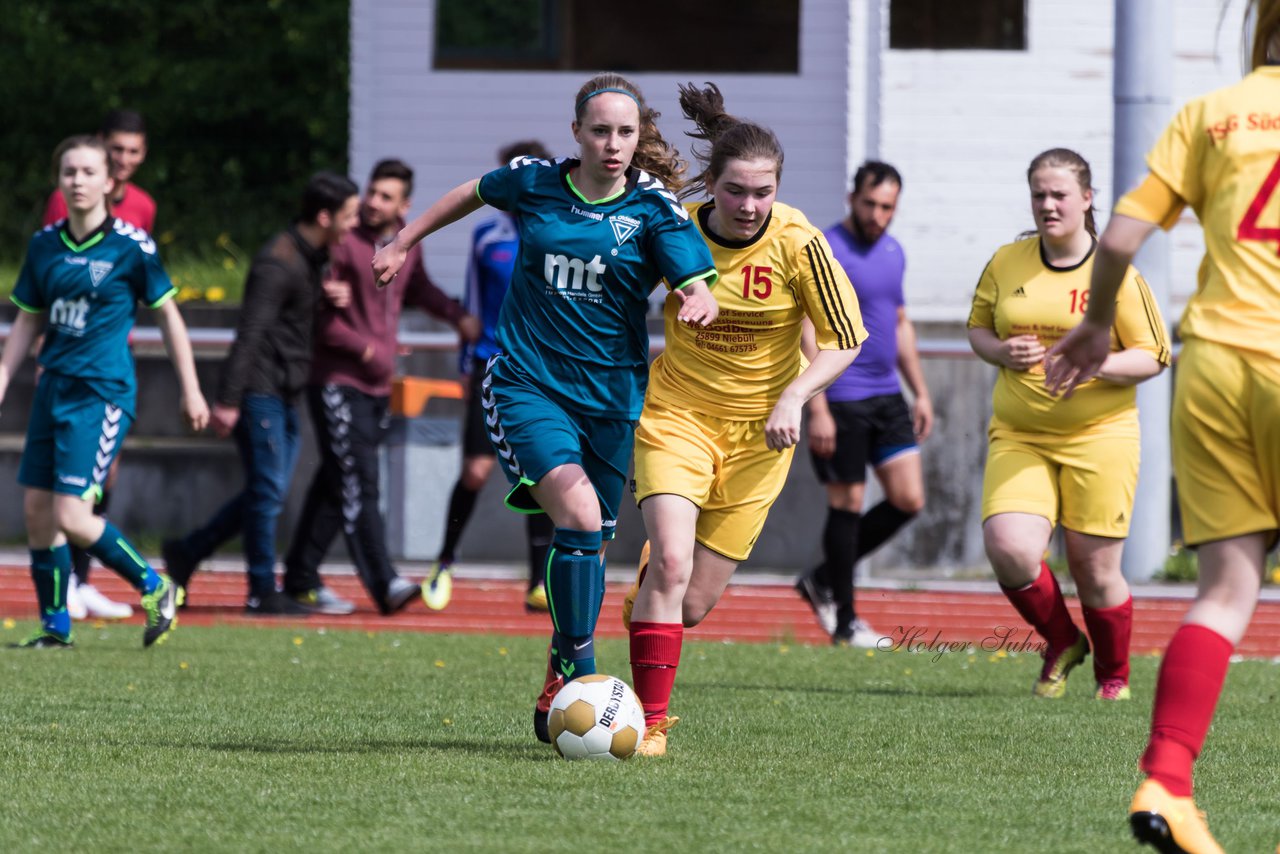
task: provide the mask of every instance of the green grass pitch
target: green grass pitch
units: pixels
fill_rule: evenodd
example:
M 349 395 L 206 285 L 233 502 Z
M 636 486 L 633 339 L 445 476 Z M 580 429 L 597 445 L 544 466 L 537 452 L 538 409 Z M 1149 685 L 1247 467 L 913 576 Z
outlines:
M 1034 701 L 1029 690 L 1040 660 L 1032 655 L 911 654 L 794 646 L 687 643 L 672 709 L 680 717 L 666 759 L 568 764 L 531 736 L 531 705 L 541 681 L 544 640 L 279 628 L 181 628 L 165 646 L 143 651 L 138 626 L 81 627 L 73 652 L 0 650 L 0 753 L 5 791 L 0 799 L 0 851 L 449 851 L 554 852 L 703 850 L 707 851 L 1088 852 L 1133 850 L 1124 813 L 1139 778 L 1135 763 L 1147 730 L 1156 659 L 1135 659 L 1133 703 L 1098 704 L 1087 668 L 1074 673 L 1065 700 Z M 1254 660 L 1233 666 L 1199 773 L 1198 800 L 1227 851 L 1272 851 L 1280 837 L 1276 744 L 1278 667 Z M 600 643 L 602 669 L 629 678 L 624 642 Z M 17 641 L 31 626 L 6 624 L 0 642 Z

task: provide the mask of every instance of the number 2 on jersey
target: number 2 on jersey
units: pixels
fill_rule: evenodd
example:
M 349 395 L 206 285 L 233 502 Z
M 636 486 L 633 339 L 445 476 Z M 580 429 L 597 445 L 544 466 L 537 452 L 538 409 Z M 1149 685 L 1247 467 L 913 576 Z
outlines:
M 1251 203 L 1237 229 L 1237 240 L 1275 241 L 1280 242 L 1280 227 L 1265 227 L 1258 224 L 1259 219 L 1280 181 L 1280 156 L 1275 162 Z M 1280 255 L 1280 245 L 1276 252 Z
M 761 300 L 767 299 L 771 295 L 772 285 L 770 275 L 773 271 L 772 267 L 747 265 L 742 268 L 743 280 L 743 286 L 742 295 L 744 299 L 749 299 L 753 296 Z

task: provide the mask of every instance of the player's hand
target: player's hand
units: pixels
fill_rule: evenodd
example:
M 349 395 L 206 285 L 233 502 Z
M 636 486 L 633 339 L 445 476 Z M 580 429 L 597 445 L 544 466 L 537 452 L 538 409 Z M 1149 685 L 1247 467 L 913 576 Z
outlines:
M 218 403 L 211 409 L 209 422 L 216 436 L 223 438 L 229 437 L 239 418 L 239 407 L 232 407 Z
M 925 396 L 915 398 L 913 417 L 913 429 L 918 442 L 924 441 L 932 432 L 934 420 L 934 412 L 931 398 Z
M 352 287 L 350 283 L 342 280 L 327 280 L 322 283 L 322 290 L 325 297 L 335 308 L 343 309 L 351 305 Z
M 834 454 L 836 446 L 836 426 L 835 421 L 829 410 L 815 411 L 811 409 L 808 421 L 808 437 L 810 449 L 814 455 L 823 458 L 829 458 Z
M 1070 397 L 1075 388 L 1096 376 L 1110 353 L 1111 343 L 1110 326 L 1100 326 L 1086 317 L 1048 352 L 1046 359 L 1045 385 L 1050 394 Z
M 403 266 L 407 257 L 407 250 L 400 246 L 398 239 L 394 239 L 375 254 L 372 264 L 373 274 L 378 288 L 384 288 L 390 284 Z
M 998 352 L 998 358 L 1002 365 L 1009 369 L 1022 372 L 1030 369 L 1044 360 L 1046 350 L 1036 335 L 1023 335 L 1013 336 L 1003 341 Z
M 192 395 L 183 395 L 180 402 L 183 417 L 189 429 L 193 432 L 200 432 L 208 425 L 210 417 L 210 410 L 204 397 L 198 390 Z
M 700 280 L 680 289 L 672 292 L 681 304 L 677 317 L 678 321 L 691 325 L 706 327 L 710 326 L 718 316 L 719 306 L 705 281 Z
M 457 330 L 461 339 L 465 343 L 472 343 L 479 339 L 482 329 L 480 319 L 474 315 L 470 314 L 466 314 L 457 322 Z
M 802 403 L 784 394 L 775 406 L 765 425 L 766 447 L 776 451 L 782 451 L 796 445 L 800 439 Z

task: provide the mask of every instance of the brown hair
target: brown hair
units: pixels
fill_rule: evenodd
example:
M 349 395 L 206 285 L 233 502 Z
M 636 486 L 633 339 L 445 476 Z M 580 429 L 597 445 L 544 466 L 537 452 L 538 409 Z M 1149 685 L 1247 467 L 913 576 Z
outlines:
M 1245 16 L 1246 33 L 1251 22 L 1253 25 L 1253 39 L 1251 53 L 1251 69 L 1255 70 L 1269 61 L 1269 49 L 1272 38 L 1280 31 L 1280 0 L 1251 0 L 1250 4 Z
M 661 114 L 648 107 L 642 94 L 636 86 L 619 74 L 607 72 L 598 74 L 586 82 L 575 96 L 575 121 L 581 124 L 586 107 L 592 97 L 604 90 L 621 90 L 634 98 L 639 108 L 639 137 L 631 165 L 652 175 L 673 191 L 677 191 L 684 185 L 683 176 L 687 166 L 677 152 L 662 136 L 655 122 Z
M 63 157 L 68 151 L 79 148 L 87 148 L 98 150 L 103 156 L 108 172 L 110 172 L 110 158 L 105 142 L 101 136 L 86 134 L 80 134 L 68 137 L 62 140 L 55 149 L 52 158 L 52 165 L 55 185 L 59 182 L 61 173 L 61 162 Z
M 1027 180 L 1030 181 L 1035 172 L 1043 168 L 1065 168 L 1075 175 L 1082 193 L 1093 192 L 1091 169 L 1089 163 L 1077 152 L 1064 148 L 1053 148 L 1040 153 L 1031 162 L 1027 171 Z M 1085 229 L 1095 240 L 1098 234 L 1094 215 L 1095 209 L 1092 203 L 1085 214 Z M 1039 233 L 1035 230 L 1023 233 L 1020 237 L 1029 236 Z
M 784 156 L 783 150 L 775 134 L 764 126 L 732 116 L 725 111 L 723 97 L 716 84 L 708 82 L 703 89 L 691 83 L 679 86 L 680 104 L 686 118 L 694 122 L 698 130 L 687 132 L 688 136 L 711 143 L 710 149 L 702 150 L 694 149 L 694 154 L 704 165 L 703 171 L 689 181 L 685 196 L 704 189 L 706 183 L 715 181 L 723 172 L 727 162 L 732 159 L 748 160 L 765 159 L 775 161 L 777 179 L 781 178 Z

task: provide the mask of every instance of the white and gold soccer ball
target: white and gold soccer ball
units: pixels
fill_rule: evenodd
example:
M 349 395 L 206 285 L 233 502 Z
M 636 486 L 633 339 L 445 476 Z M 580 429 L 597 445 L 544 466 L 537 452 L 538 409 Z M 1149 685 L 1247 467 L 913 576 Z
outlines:
M 619 678 L 595 673 L 569 682 L 556 694 L 551 704 L 548 724 L 552 743 L 558 754 L 569 760 L 584 759 L 624 760 L 633 755 L 646 730 L 643 709 L 631 688 Z

